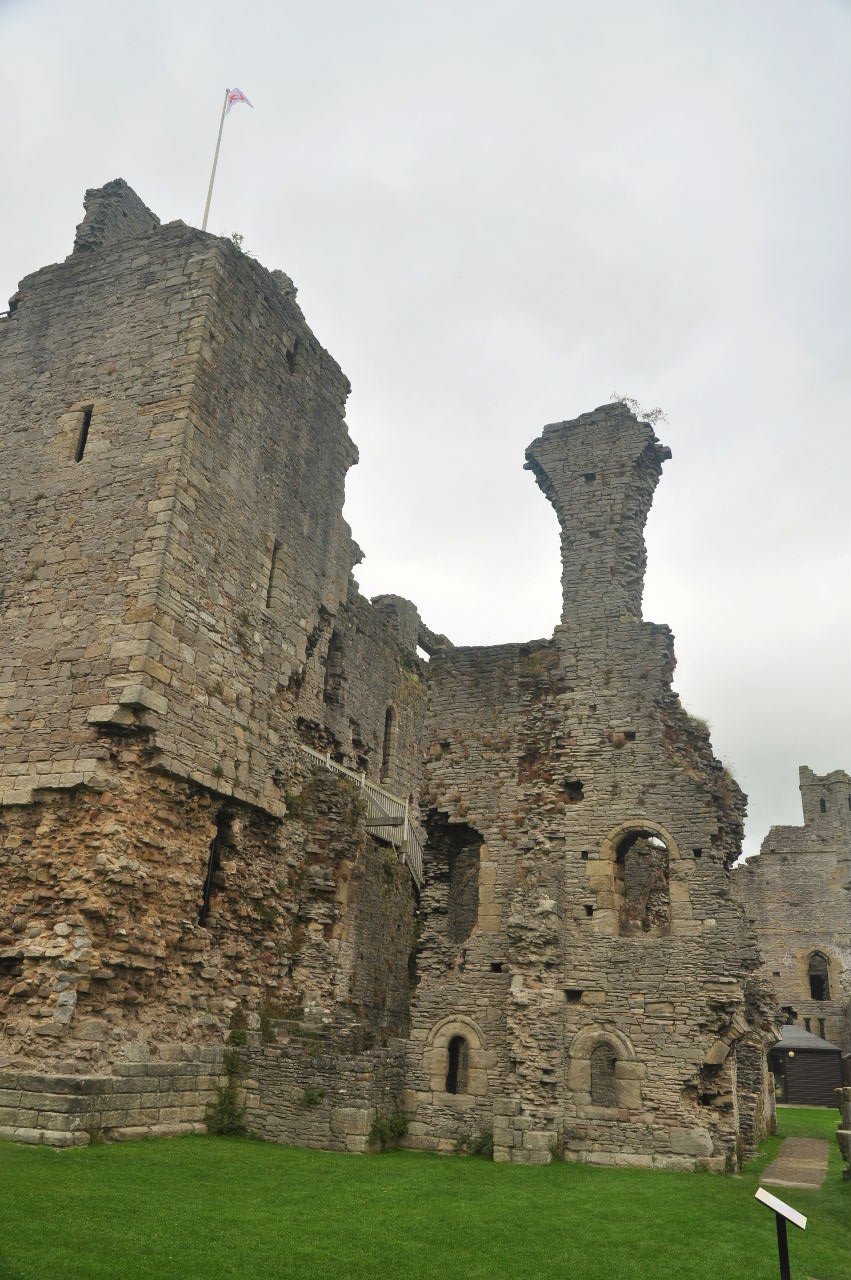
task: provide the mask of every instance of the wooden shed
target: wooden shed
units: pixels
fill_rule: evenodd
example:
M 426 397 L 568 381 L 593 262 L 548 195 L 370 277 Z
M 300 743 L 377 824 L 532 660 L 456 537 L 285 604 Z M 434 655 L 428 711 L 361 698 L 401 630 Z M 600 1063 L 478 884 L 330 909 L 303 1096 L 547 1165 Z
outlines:
M 769 1066 L 774 1075 L 778 1101 L 794 1104 L 835 1107 L 834 1090 L 841 1086 L 841 1048 L 795 1025 L 787 1025 L 782 1030 L 782 1038 L 770 1048 L 768 1056 Z

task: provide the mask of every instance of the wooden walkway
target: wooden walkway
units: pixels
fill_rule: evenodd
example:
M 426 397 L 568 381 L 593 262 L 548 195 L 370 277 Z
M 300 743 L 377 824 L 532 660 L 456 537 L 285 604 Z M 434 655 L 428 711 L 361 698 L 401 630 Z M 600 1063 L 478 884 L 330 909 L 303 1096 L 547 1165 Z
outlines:
M 764 1171 L 760 1180 L 761 1184 L 782 1187 L 815 1189 L 821 1186 L 827 1170 L 828 1158 L 828 1140 L 802 1137 L 790 1137 L 783 1140 L 777 1157 Z

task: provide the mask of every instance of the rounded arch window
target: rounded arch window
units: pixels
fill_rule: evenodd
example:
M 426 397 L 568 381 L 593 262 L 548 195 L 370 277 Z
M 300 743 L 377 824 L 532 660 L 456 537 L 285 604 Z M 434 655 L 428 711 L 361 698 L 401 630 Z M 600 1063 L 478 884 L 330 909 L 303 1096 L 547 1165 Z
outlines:
M 466 1092 L 468 1079 L 469 1049 L 468 1043 L 465 1037 L 456 1034 L 449 1041 L 447 1052 L 447 1071 L 445 1085 L 445 1092 L 455 1094 Z
M 616 847 L 615 860 L 615 886 L 620 900 L 619 921 L 621 933 L 666 932 L 670 924 L 669 853 L 666 842 L 657 833 L 636 826 L 622 835 Z
M 821 952 L 814 952 L 810 957 L 808 965 L 808 978 L 811 998 L 818 1001 L 825 1001 L 830 999 L 829 971 L 829 965 L 826 957 Z

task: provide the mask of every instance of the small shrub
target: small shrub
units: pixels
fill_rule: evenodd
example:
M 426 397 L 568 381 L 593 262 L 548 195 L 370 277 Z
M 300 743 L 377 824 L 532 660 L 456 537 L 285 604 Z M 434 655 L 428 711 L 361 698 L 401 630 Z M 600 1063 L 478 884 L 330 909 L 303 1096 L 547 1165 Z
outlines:
M 309 1084 L 304 1087 L 301 1100 L 303 1105 L 307 1108 L 315 1108 L 324 1100 L 326 1093 L 325 1088 L 317 1089 Z
M 397 1146 L 400 1139 L 406 1135 L 408 1130 L 408 1118 L 403 1112 L 395 1112 L 388 1115 L 377 1113 L 368 1136 L 370 1144 L 379 1146 L 379 1150 L 383 1152 Z
M 242 1070 L 242 1064 L 238 1054 L 232 1051 L 226 1051 L 223 1057 L 223 1065 L 227 1078 L 226 1084 L 216 1090 L 216 1101 L 208 1103 L 205 1113 L 205 1123 L 210 1134 L 236 1136 L 243 1136 L 248 1132 L 244 1122 L 245 1106 L 239 1104 L 238 1091 L 238 1080 Z
M 298 818 L 302 813 L 305 806 L 305 802 L 302 794 L 286 791 L 284 797 L 287 817 Z
M 456 1140 L 455 1147 L 456 1154 L 465 1154 L 489 1160 L 493 1159 L 494 1144 L 492 1131 L 485 1130 L 476 1135 L 462 1135 Z
M 238 1047 L 247 1045 L 248 1038 L 246 1028 L 238 1027 L 240 1028 L 233 1028 L 229 1033 L 226 1040 L 227 1044 Z

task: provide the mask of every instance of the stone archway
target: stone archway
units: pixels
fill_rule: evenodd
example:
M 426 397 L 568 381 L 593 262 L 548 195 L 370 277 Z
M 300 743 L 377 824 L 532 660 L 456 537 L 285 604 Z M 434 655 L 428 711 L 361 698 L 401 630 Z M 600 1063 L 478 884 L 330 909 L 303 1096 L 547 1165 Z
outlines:
M 443 1018 L 432 1027 L 427 1038 L 423 1056 L 423 1068 L 428 1077 L 430 1090 L 436 1094 L 447 1094 L 457 1097 L 480 1097 L 489 1093 L 487 1069 L 489 1059 L 484 1034 L 476 1023 L 466 1015 L 454 1014 Z
M 602 1110 L 638 1109 L 642 1106 L 640 1084 L 645 1072 L 645 1065 L 638 1060 L 629 1038 L 612 1025 L 592 1024 L 582 1029 L 573 1039 L 568 1049 L 568 1087 L 574 1095 L 574 1101 L 579 1115 L 588 1114 L 599 1115 Z

